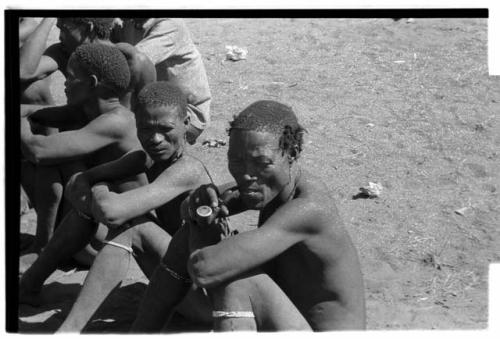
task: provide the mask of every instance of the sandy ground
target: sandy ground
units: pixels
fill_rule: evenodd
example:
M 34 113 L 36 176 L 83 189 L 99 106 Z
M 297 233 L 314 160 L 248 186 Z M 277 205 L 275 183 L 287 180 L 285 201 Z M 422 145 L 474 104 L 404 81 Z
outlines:
M 201 141 L 212 137 L 228 139 L 225 131 L 232 116 L 251 102 L 260 99 L 273 99 L 292 105 L 309 132 L 301 162 L 325 182 L 330 189 L 360 255 L 364 275 L 369 329 L 477 329 L 487 327 L 487 275 L 488 263 L 500 260 L 499 198 L 500 94 L 500 79 L 487 76 L 487 23 L 485 19 L 417 19 L 411 23 L 386 19 L 333 19 L 319 20 L 297 19 L 186 19 L 194 40 L 203 56 L 213 93 L 212 124 L 201 137 Z M 39 308 L 22 305 L 19 312 L 20 331 L 53 332 L 62 322 L 76 297 L 87 271 L 68 267 L 54 273 L 46 283 L 43 293 L 54 301 Z M 87 332 L 123 332 L 129 328 L 147 281 L 137 267 L 133 265 L 125 282 L 105 303 L 87 326 Z M 230 179 L 225 163 L 227 147 L 211 148 L 198 144 L 190 149 L 193 154 L 204 160 L 218 183 Z M 384 188 L 378 199 L 353 199 L 359 188 L 369 182 L 380 182 Z M 225 61 L 225 45 L 236 45 L 248 48 L 248 60 L 236 62 Z M 31 210 L 20 218 L 23 239 L 34 233 L 35 213 Z M 53 79 L 53 92 L 59 103 L 64 103 L 61 75 L 57 73 Z M 255 213 L 231 219 L 233 223 L 249 226 L 256 225 Z M 56 41 L 58 32 L 54 28 L 50 42 Z M 462 215 L 454 211 L 466 207 Z

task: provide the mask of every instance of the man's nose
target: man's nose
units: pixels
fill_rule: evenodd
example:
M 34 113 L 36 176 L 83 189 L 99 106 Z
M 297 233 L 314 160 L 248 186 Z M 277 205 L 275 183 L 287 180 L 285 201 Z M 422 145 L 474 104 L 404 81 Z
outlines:
M 164 140 L 163 136 L 159 133 L 153 133 L 152 137 L 151 138 L 151 142 L 155 144 L 159 144 L 160 143 Z

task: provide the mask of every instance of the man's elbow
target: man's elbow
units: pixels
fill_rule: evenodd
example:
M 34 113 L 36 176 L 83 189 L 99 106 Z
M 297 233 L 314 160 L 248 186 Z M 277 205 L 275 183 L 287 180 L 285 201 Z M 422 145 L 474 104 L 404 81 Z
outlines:
M 210 263 L 204 258 L 204 253 L 200 250 L 193 253 L 190 257 L 188 265 L 191 277 L 191 278 L 196 286 L 204 288 L 212 288 L 217 286 L 221 282 L 215 275 L 211 273 Z
M 25 66 L 20 66 L 20 75 L 19 73 L 20 81 L 22 82 L 26 82 L 38 80 L 39 77 L 37 73 L 36 75 L 36 69 L 34 70 L 29 67 Z
M 124 218 L 120 208 L 109 199 L 100 199 L 99 204 L 98 220 L 104 224 L 111 228 L 117 228 L 123 225 L 127 220 Z

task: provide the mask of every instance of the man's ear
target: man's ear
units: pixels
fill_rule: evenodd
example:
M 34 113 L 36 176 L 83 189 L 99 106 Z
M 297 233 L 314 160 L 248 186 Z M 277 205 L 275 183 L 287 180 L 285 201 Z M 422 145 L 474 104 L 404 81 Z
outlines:
M 287 154 L 288 160 L 290 164 L 297 160 L 299 153 L 299 149 L 297 145 L 295 145 L 288 150 Z
M 90 38 L 94 38 L 95 33 L 94 30 L 94 26 L 92 22 L 89 22 L 87 25 L 87 33 Z
M 190 124 L 190 116 L 188 115 L 186 115 L 186 118 L 184 120 L 184 124 L 185 126 L 189 126 Z
M 96 88 L 98 86 L 99 82 L 98 77 L 92 74 L 89 78 L 90 78 L 90 84 L 92 88 Z

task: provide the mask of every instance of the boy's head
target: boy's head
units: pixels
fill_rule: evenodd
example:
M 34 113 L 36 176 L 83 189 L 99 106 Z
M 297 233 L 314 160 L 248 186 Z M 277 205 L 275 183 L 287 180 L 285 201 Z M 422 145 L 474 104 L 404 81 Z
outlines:
M 177 87 L 164 81 L 147 84 L 140 92 L 137 98 L 136 115 L 137 131 L 139 139 L 144 149 L 154 161 L 165 161 L 171 159 L 173 156 L 180 155 L 185 144 L 185 135 L 189 126 L 190 120 L 187 114 L 187 100 L 185 94 Z
M 87 42 L 91 42 L 95 40 L 109 40 L 113 24 L 114 18 L 58 18 L 57 22 L 57 26 L 60 30 L 60 36 L 59 38 L 62 46 L 65 51 L 70 54 L 80 45 Z
M 130 72 L 126 58 L 118 48 L 109 45 L 97 44 L 83 44 L 76 49 L 72 54 L 68 62 L 68 75 L 65 84 L 65 92 L 68 100 L 68 104 L 81 104 L 90 99 L 97 97 L 108 98 L 115 97 L 119 98 L 127 92 L 130 82 Z
M 291 182 L 291 168 L 299 156 L 302 149 L 304 129 L 300 125 L 294 112 L 289 106 L 273 101 L 258 101 L 249 106 L 236 116 L 230 124 L 229 134 L 230 138 L 228 156 L 229 170 L 237 182 L 244 202 L 251 208 L 262 208 L 284 190 Z

